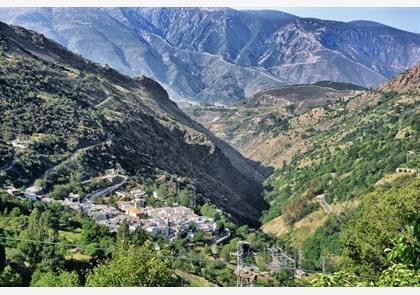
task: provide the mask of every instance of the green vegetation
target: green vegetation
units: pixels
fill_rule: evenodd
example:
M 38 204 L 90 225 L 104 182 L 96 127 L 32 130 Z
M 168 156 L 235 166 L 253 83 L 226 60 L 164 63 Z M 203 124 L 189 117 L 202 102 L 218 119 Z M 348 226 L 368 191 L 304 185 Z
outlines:
M 419 141 L 420 123 L 418 115 L 418 104 L 415 99 L 399 105 L 396 101 L 400 96 L 394 91 L 374 94 L 380 96 L 377 104 L 365 104 L 353 110 L 351 116 L 344 111 L 340 114 L 330 110 L 331 115 L 326 115 L 320 124 L 327 124 L 328 120 L 335 119 L 331 116 L 334 112 L 338 122 L 326 129 L 312 133 L 308 139 L 311 144 L 307 150 L 294 156 L 292 160 L 276 171 L 266 182 L 267 186 L 272 188 L 265 196 L 270 205 L 270 209 L 263 218 L 261 222 L 266 223 L 277 216 L 283 215 L 288 224 L 293 224 L 315 210 L 312 200 L 317 195 L 324 193 L 327 202 L 341 202 L 360 197 L 373 190 L 375 183 L 387 174 L 395 172 L 396 168 L 401 167 L 418 168 L 420 164 L 420 148 Z M 352 100 L 338 103 L 344 108 L 351 104 Z M 362 99 L 356 96 L 353 100 Z M 370 99 L 368 94 L 365 99 Z
M 232 231 L 226 245 L 212 245 L 213 238 L 201 232 L 196 233 L 193 239 L 188 239 L 183 232 L 170 244 L 161 237 L 154 237 L 140 227 L 131 232 L 127 222 L 121 224 L 117 233 L 110 233 L 106 227 L 98 224 L 83 214 L 71 211 L 66 207 L 52 203 L 46 205 L 39 202 L 11 197 L 0 191 L 0 226 L 1 230 L 0 240 L 6 251 L 5 257 L 10 261 L 0 273 L 0 285 L 5 286 L 168 286 L 189 285 L 188 281 L 183 283 L 175 273 L 175 269 L 202 278 L 210 285 L 231 286 L 236 285 L 236 277 L 233 272 L 235 268 L 235 259 L 230 260 L 230 253 L 235 252 L 238 241 L 243 239 L 252 244 L 253 249 L 261 253 L 252 262 L 264 269 L 270 261 L 270 255 L 263 249 L 280 242 L 261 232 L 245 226 L 237 227 L 223 214 L 216 210 L 214 206 L 206 203 L 201 208 L 203 212 L 214 217 L 218 216 L 221 229 L 229 227 Z M 272 281 L 263 283 L 270 285 L 280 284 L 274 276 Z M 213 251 L 220 254 L 221 259 L 213 257 Z
M 327 240 L 326 244 L 340 247 L 331 249 L 328 253 L 342 255 L 341 262 L 335 266 L 335 273 L 319 276 L 310 283 L 314 286 L 379 286 L 420 286 L 420 219 L 418 213 L 420 209 L 418 198 L 420 191 L 420 180 L 406 180 L 389 189 L 378 189 L 364 198 L 362 205 L 353 216 L 343 223 L 343 229 L 332 234 L 319 237 L 316 234 L 307 239 L 304 246 L 306 251 L 304 265 L 313 262 L 314 250 L 328 252 L 328 247 L 316 244 L 318 238 Z M 327 229 L 332 229 L 331 224 L 326 223 L 323 227 L 318 229 L 316 233 L 323 233 Z M 335 239 L 334 243 L 330 244 L 328 239 Z M 334 272 L 330 267 L 326 272 Z
M 420 267 L 419 261 L 416 261 L 419 251 L 418 247 L 419 240 L 415 241 L 419 236 L 419 221 L 420 204 L 419 200 L 420 190 L 420 180 L 410 182 L 404 182 L 399 185 L 384 191 L 379 189 L 373 193 L 367 195 L 364 199 L 359 212 L 343 227 L 342 238 L 344 262 L 346 268 L 358 274 L 362 274 L 372 276 L 376 276 L 386 268 L 391 266 L 390 261 L 387 257 L 385 250 L 394 248 L 397 239 L 404 246 L 398 246 L 396 250 L 403 252 L 403 257 L 399 259 L 397 251 L 392 256 L 394 261 L 403 262 L 409 265 L 418 265 L 415 267 Z M 404 242 L 412 245 L 411 252 L 409 248 L 405 249 Z M 405 234 L 402 238 L 397 238 L 401 232 Z M 417 227 L 416 232 L 413 231 Z
M 418 259 L 419 255 L 418 248 L 420 241 L 420 236 L 418 232 L 414 238 L 414 243 L 416 243 L 417 251 L 416 253 L 409 251 L 404 251 L 407 249 L 413 249 L 413 245 L 410 240 L 400 239 L 400 243 L 395 246 L 391 251 L 392 254 L 387 257 L 390 266 L 381 272 L 378 278 L 373 278 L 365 275 L 359 276 L 348 270 L 338 272 L 328 275 L 320 275 L 310 283 L 317 287 L 346 287 L 363 286 L 390 287 L 420 287 L 420 275 Z M 409 263 L 399 263 L 395 256 L 404 261 L 409 261 Z M 420 224 L 418 218 L 413 226 L 418 228 Z M 411 263 L 414 256 L 412 254 L 416 254 L 416 264 Z M 403 237 L 404 235 L 399 236 Z
M 174 278 L 170 262 L 166 256 L 170 255 L 167 244 L 161 239 L 154 239 L 147 233 L 140 229 L 128 234 L 124 237 L 124 225 L 117 234 L 110 233 L 105 226 L 99 225 L 86 216 L 72 212 L 64 207 L 55 204 L 47 205 L 26 200 L 11 200 L 9 196 L 0 191 L 0 226 L 2 230 L 0 234 L 0 249 L 6 249 L 6 256 L 11 261 L 0 273 L 0 286 L 81 286 L 85 285 L 90 286 L 161 286 L 178 284 Z M 74 260 L 74 251 L 81 253 L 88 257 L 88 261 Z M 153 245 L 159 245 L 165 249 L 161 251 L 153 250 Z
M 248 241 L 256 255 L 247 258 L 246 262 L 257 266 L 263 274 L 254 281 L 256 286 L 415 286 L 420 281 L 420 218 L 420 182 L 416 170 L 420 165 L 420 126 L 417 93 L 408 91 L 403 95 L 396 90 L 377 91 L 326 106 L 291 120 L 295 107 L 266 112 L 255 120 L 253 110 L 245 110 L 243 124 L 247 125 L 254 135 L 269 135 L 271 139 L 287 133 L 290 139 L 299 138 L 305 147 L 266 180 L 266 199 L 271 206 L 261 219 L 264 224 L 280 216 L 285 226 L 292 229 L 305 219 L 321 216 L 319 225 L 297 242 L 292 241 L 293 232 L 286 233 L 279 239 L 245 225 L 239 226 L 233 223 L 231 215 L 221 210 L 197 189 L 209 185 L 203 181 L 222 176 L 210 157 L 221 151 L 203 143 L 208 139 L 202 134 L 189 133 L 175 122 L 177 111 L 167 116 L 159 109 L 153 116 L 149 115 L 165 97 L 138 99 L 136 91 L 145 96 L 144 90 L 134 79 L 117 86 L 111 84 L 112 79 L 128 79 L 108 69 L 100 69 L 69 54 L 70 64 L 81 63 L 76 69 L 66 64 L 48 62 L 19 48 L 13 50 L 22 54 L 8 55 L 6 45 L 0 37 L 1 56 L 0 80 L 1 112 L 0 151 L 1 185 L 12 185 L 22 190 L 33 183 L 49 197 L 59 201 L 74 192 L 82 196 L 116 183 L 117 176 L 111 180 L 103 176 L 106 169 L 114 167 L 128 175 L 127 189 L 140 188 L 146 192 L 145 203 L 154 207 L 182 205 L 215 220 L 220 230 L 217 236 L 198 231 L 185 230 L 170 242 L 137 228 L 131 232 L 129 222 L 123 222 L 116 233 L 97 223 L 82 212 L 77 212 L 53 202 L 47 204 L 9 195 L 0 190 L 0 286 L 167 286 L 200 285 L 200 280 L 185 280 L 176 271 L 182 272 L 184 277 L 199 278 L 208 285 L 232 286 L 236 285 L 234 253 L 239 241 Z M 301 254 L 298 267 L 316 273 L 325 272 L 311 281 L 291 279 L 286 269 L 268 274 L 272 257 L 267 247 L 279 246 L 293 258 Z M 226 182 L 234 193 L 238 192 L 238 201 L 249 184 L 238 177 L 238 183 Z M 222 203 L 227 200 L 218 186 L 220 179 L 206 189 Z M 114 196 L 92 198 L 93 202 L 114 205 L 119 199 Z M 286 142 L 272 157 L 280 157 L 294 146 Z M 327 216 L 320 202 L 324 198 L 335 209 Z M 235 110 L 218 109 L 221 116 L 227 119 L 235 116 Z M 239 132 L 242 127 L 238 122 L 226 128 L 229 135 Z M 196 178 L 193 174 L 203 168 L 210 177 Z M 405 172 L 395 176 L 397 167 L 412 168 L 414 172 Z M 133 94 L 126 89 L 131 82 L 137 86 Z M 192 152 L 199 160 L 190 163 L 188 158 Z M 236 211 L 249 204 L 236 202 Z M 328 82 L 329 87 L 354 87 L 350 85 L 336 85 Z M 187 171 L 195 163 L 203 167 Z M 352 203 L 360 205 L 348 208 L 343 204 Z M 101 109 L 104 104 L 110 104 L 113 108 Z M 154 84 L 153 91 L 164 91 Z M 179 160 L 181 152 L 189 156 Z M 232 185 L 239 186 L 242 190 L 233 190 Z M 189 230 L 197 226 L 191 222 Z
M 262 222 L 267 223 L 280 215 L 284 225 L 291 228 L 279 236 L 301 249 L 302 268 L 334 274 L 320 276 L 311 283 L 316 286 L 405 286 L 418 284 L 419 273 L 418 230 L 420 206 L 418 198 L 420 191 L 418 176 L 420 161 L 418 98 L 416 90 L 417 77 L 413 76 L 404 92 L 395 90 L 375 91 L 330 105 L 319 122 L 313 125 L 310 133 L 306 132 L 306 149 L 297 153 L 266 181 L 266 199 L 270 204 L 270 209 L 263 215 Z M 311 232 L 296 242 L 299 228 L 293 229 L 298 224 L 311 222 L 316 217 L 321 221 Z M 334 210 L 327 217 L 315 198 L 321 194 Z M 396 168 L 412 168 L 411 173 L 398 173 Z M 310 229 L 303 228 L 303 234 Z
M 15 55 L 13 60 L 2 64 L 0 71 L 0 93 L 2 97 L 0 123 L 2 127 L 0 134 L 0 165 L 10 161 L 15 151 L 4 142 L 16 139 L 23 139 L 29 142 L 28 147 L 18 153 L 21 160 L 14 164 L 14 168 L 10 173 L 10 179 L 16 180 L 20 179 L 17 185 L 26 184 L 48 167 L 59 162 L 66 155 L 79 148 L 103 141 L 105 137 L 103 127 L 104 121 L 97 111 L 87 107 L 92 101 L 90 93 L 94 92 L 97 97 L 104 91 L 87 79 L 83 87 L 59 66 L 48 63 L 40 59 L 29 59 Z
M 87 276 L 86 282 L 86 286 L 93 287 L 153 287 L 176 286 L 177 283 L 170 268 L 172 263 L 168 257 L 171 252 L 167 249 L 156 251 L 154 250 L 151 243 L 147 243 L 143 246 L 129 249 L 120 253 L 117 251 L 113 256 L 112 260 L 106 262 L 93 269 L 91 273 Z
M 317 86 L 324 87 L 329 87 L 338 90 L 355 90 L 362 91 L 367 89 L 363 87 L 355 84 L 349 83 L 340 82 L 326 81 L 320 81 L 312 84 Z

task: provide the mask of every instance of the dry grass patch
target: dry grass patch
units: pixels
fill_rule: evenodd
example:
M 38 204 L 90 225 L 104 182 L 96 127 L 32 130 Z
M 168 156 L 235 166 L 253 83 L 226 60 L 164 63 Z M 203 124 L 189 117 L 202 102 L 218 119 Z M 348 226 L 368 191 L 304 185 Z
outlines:
M 412 175 L 409 173 L 399 173 L 395 172 L 395 173 L 388 174 L 383 177 L 376 182 L 375 185 L 376 186 L 378 186 L 383 185 L 387 183 L 391 183 L 395 181 L 397 179 L 403 176 Z
M 194 287 L 218 287 L 215 284 L 210 282 L 204 278 L 196 275 L 192 274 L 179 270 L 175 270 L 175 273 L 180 277 L 187 281 Z

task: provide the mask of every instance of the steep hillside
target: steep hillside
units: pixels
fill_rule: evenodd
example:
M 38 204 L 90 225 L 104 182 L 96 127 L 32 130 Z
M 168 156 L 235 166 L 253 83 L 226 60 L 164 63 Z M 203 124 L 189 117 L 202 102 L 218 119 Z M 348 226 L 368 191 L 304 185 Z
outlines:
M 311 125 L 325 115 L 325 110 L 321 107 L 339 100 L 345 100 L 361 92 L 361 87 L 344 83 L 321 82 L 327 86 L 309 84 L 288 86 L 262 91 L 247 99 L 242 103 L 227 107 L 205 105 L 184 107 L 185 112 L 221 138 L 227 141 L 248 157 L 276 167 L 281 166 L 284 160 L 288 160 L 305 145 L 305 138 L 312 132 Z
M 107 68 L 85 60 L 39 34 L 17 27 L 12 27 L 0 22 L 0 82 L 0 120 L 2 128 L 0 135 L 0 165 L 3 170 L 0 180 L 21 187 L 31 185 L 36 178 L 41 178 L 47 191 L 54 184 L 66 183 L 78 175 L 84 177 L 101 173 L 106 169 L 122 167 L 129 176 L 153 177 L 163 171 L 176 175 L 188 177 L 205 197 L 232 215 L 236 221 L 256 224 L 261 211 L 265 206 L 261 194 L 262 189 L 261 182 L 268 172 L 257 164 L 247 160 L 227 144 L 216 138 L 200 125 L 191 120 L 170 100 L 165 90 L 156 82 L 144 76 L 134 79 Z
M 297 104 L 297 107 L 300 108 L 300 112 L 307 110 L 307 107 L 326 104 L 328 101 L 332 102 L 338 99 L 354 95 L 356 90 L 362 91 L 367 89 L 359 86 L 346 83 L 341 83 L 333 82 L 329 83 L 327 81 L 306 85 L 295 85 L 282 87 L 259 92 L 245 101 L 246 104 L 254 106 L 265 105 L 275 105 L 282 102 L 288 104 Z
M 157 80 L 170 92 L 172 99 L 192 101 L 203 103 L 235 103 L 260 91 L 288 84 L 313 83 L 322 80 L 349 82 L 367 87 L 376 86 L 408 68 L 419 63 L 420 49 L 420 38 L 418 34 L 405 32 L 379 24 L 372 25 L 368 22 L 339 22 L 299 17 L 276 11 L 238 11 L 226 8 L 42 8 L 19 9 L 0 9 L 0 20 L 30 28 L 45 34 L 73 51 L 96 62 L 107 64 L 124 73 L 133 76 L 145 74 Z
M 337 234 L 360 203 L 364 201 L 365 195 L 376 189 L 378 194 L 395 186 L 395 182 L 404 188 L 406 182 L 417 177 L 420 165 L 419 123 L 420 103 L 420 66 L 416 66 L 403 73 L 377 89 L 358 95 L 347 100 L 335 103 L 323 109 L 323 114 L 317 121 L 310 124 L 314 131 L 305 138 L 305 147 L 294 155 L 281 169 L 276 170 L 266 183 L 272 189 L 266 196 L 271 208 L 263 217 L 263 230 L 286 237 L 298 247 L 305 247 L 305 242 L 310 236 L 319 235 L 321 230 L 330 239 L 335 234 L 333 246 L 327 247 L 338 247 Z M 339 249 L 328 249 L 337 254 Z M 330 220 L 337 215 L 340 216 L 334 221 Z M 323 227 L 326 221 L 331 222 Z M 396 204 L 389 204 L 390 208 Z

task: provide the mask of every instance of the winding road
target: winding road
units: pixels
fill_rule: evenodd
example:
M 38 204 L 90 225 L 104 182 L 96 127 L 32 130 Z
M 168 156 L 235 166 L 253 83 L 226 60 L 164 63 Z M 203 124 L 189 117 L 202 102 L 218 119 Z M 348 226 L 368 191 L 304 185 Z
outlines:
M 326 213 L 330 213 L 333 212 L 333 211 L 326 201 L 325 200 L 325 194 L 320 194 L 322 195 L 317 195 L 316 198 L 320 200 L 321 205 Z
M 217 245 L 225 241 L 231 237 L 231 232 L 230 230 L 225 228 L 224 231 L 225 235 L 212 241 L 211 248 L 212 255 L 214 258 L 218 258 L 219 256 L 217 249 Z
M 0 170 L 7 171 L 13 168 L 14 164 L 20 160 L 20 158 L 16 155 L 14 155 L 13 159 L 10 165 L 5 167 L 6 168 L 0 168 Z
M 65 164 L 67 162 L 75 159 L 78 153 L 89 150 L 93 148 L 102 144 L 104 143 L 102 142 L 83 148 L 79 149 L 74 152 L 58 164 L 52 167 L 45 171 L 41 177 L 42 179 L 48 176 L 55 171 L 61 166 Z
M 116 184 L 99 190 L 86 195 L 85 198 L 88 199 L 94 197 L 100 197 L 108 194 L 118 189 L 119 188 L 127 181 L 128 177 L 124 175 L 115 175 L 123 179 L 120 182 Z

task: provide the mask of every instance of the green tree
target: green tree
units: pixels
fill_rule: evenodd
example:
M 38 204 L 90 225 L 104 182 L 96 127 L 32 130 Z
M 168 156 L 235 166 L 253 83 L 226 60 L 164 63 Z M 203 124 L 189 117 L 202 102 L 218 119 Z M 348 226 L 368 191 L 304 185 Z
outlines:
M 60 269 L 64 268 L 64 250 L 63 246 L 59 244 L 60 240 L 59 239 L 57 230 L 52 230 L 49 234 L 48 240 L 46 242 L 43 246 L 41 252 L 41 260 L 38 265 L 41 270 L 47 272 L 55 272 Z
M 205 237 L 203 232 L 201 231 L 199 231 L 195 233 L 194 236 L 194 241 L 198 243 L 201 243 L 205 241 Z
M 59 273 L 47 272 L 42 274 L 36 282 L 31 283 L 31 286 L 38 287 L 74 287 L 81 286 L 81 283 L 79 277 L 76 272 L 70 272 L 60 271 Z
M 280 286 L 286 286 L 290 281 L 291 280 L 290 277 L 288 270 L 284 269 L 280 269 L 276 274 L 276 278 L 278 282 L 279 285 L 280 283 Z
M 194 206 L 194 198 L 188 190 L 184 189 L 180 191 L 179 194 L 178 199 L 179 197 L 179 204 L 182 206 L 193 208 Z
M 262 252 L 258 254 L 257 255 L 255 258 L 256 264 L 262 272 L 263 271 L 267 271 L 268 267 L 267 267 L 271 262 L 272 261 L 271 254 L 267 252 Z
M 33 265 L 39 263 L 42 259 L 42 251 L 45 244 L 41 242 L 48 241 L 49 237 L 49 230 L 48 223 L 49 213 L 45 212 L 41 213 L 36 207 L 31 213 L 29 217 L 28 225 L 27 229 L 22 231 L 20 236 L 23 241 L 18 246 L 21 251 L 26 255 L 28 261 Z
M 0 287 L 17 287 L 22 286 L 22 279 L 20 275 L 14 271 L 10 265 L 7 265 L 1 273 L 0 271 Z
M 385 251 L 389 252 L 387 257 L 390 262 L 395 263 L 400 263 L 412 268 L 416 269 L 420 269 L 420 216 L 414 212 L 408 212 L 406 215 L 407 224 L 401 234 L 394 240 L 394 244 L 395 244 L 393 249 L 388 249 Z
M 244 225 L 240 227 L 236 230 L 236 233 L 237 235 L 243 237 L 241 238 L 246 238 L 247 234 L 248 236 L 249 231 L 249 227 L 248 225 Z
M 383 272 L 379 278 L 379 280 L 374 284 L 379 287 L 420 287 L 420 271 L 412 269 L 403 264 L 394 264 Z
M 230 255 L 231 251 L 229 245 L 224 245 L 221 250 L 220 252 L 220 256 L 222 260 L 223 259 L 226 262 L 230 262 Z
M 71 187 L 70 189 L 69 185 L 54 185 L 54 187 L 51 193 L 51 197 L 57 200 L 62 200 L 67 197 L 70 193 L 71 191 Z
M 167 257 L 171 253 L 166 249 L 158 251 L 154 251 L 151 243 L 147 243 L 143 246 L 134 248 L 121 252 L 117 252 L 112 259 L 96 267 L 87 277 L 86 286 L 97 287 L 157 287 L 172 286 L 176 285 L 171 268 L 171 262 Z
M 311 281 L 311 285 L 315 287 L 346 287 L 365 286 L 369 286 L 369 283 L 359 280 L 355 274 L 344 271 L 340 271 L 333 274 L 325 275 L 320 275 L 316 278 Z
M 1 243 L 0 246 L 0 273 L 3 270 L 6 259 L 6 254 L 4 246 Z
M 171 196 L 167 198 L 166 201 L 166 205 L 170 207 L 172 207 L 175 201 L 175 198 Z
M 400 234 L 401 229 L 405 229 L 408 224 L 405 215 L 409 212 L 420 212 L 420 203 L 417 198 L 420 194 L 420 181 L 419 179 L 403 183 L 398 187 L 393 187 L 385 191 L 378 189 L 374 192 L 365 196 L 360 213 L 354 216 L 344 227 L 341 236 L 341 241 L 343 245 L 344 265 L 347 270 L 356 272 L 357 274 L 373 276 L 379 276 L 383 270 L 391 266 L 392 262 L 388 259 L 385 250 L 393 246 L 395 240 Z
M 78 242 L 80 245 L 85 246 L 90 249 L 89 250 L 87 254 L 98 258 L 102 258 L 105 253 L 111 253 L 115 246 L 115 241 L 106 226 L 97 224 L 93 220 L 87 219 L 82 221 L 82 233 Z
M 151 237 L 149 233 L 144 229 L 140 227 L 138 227 L 132 232 L 131 237 L 131 241 L 134 246 L 139 246 L 143 245 L 146 241 L 151 239 Z
M 119 227 L 117 233 L 117 243 L 124 247 L 128 245 L 130 241 L 130 233 L 129 226 L 127 220 L 123 220 L 123 221 Z

